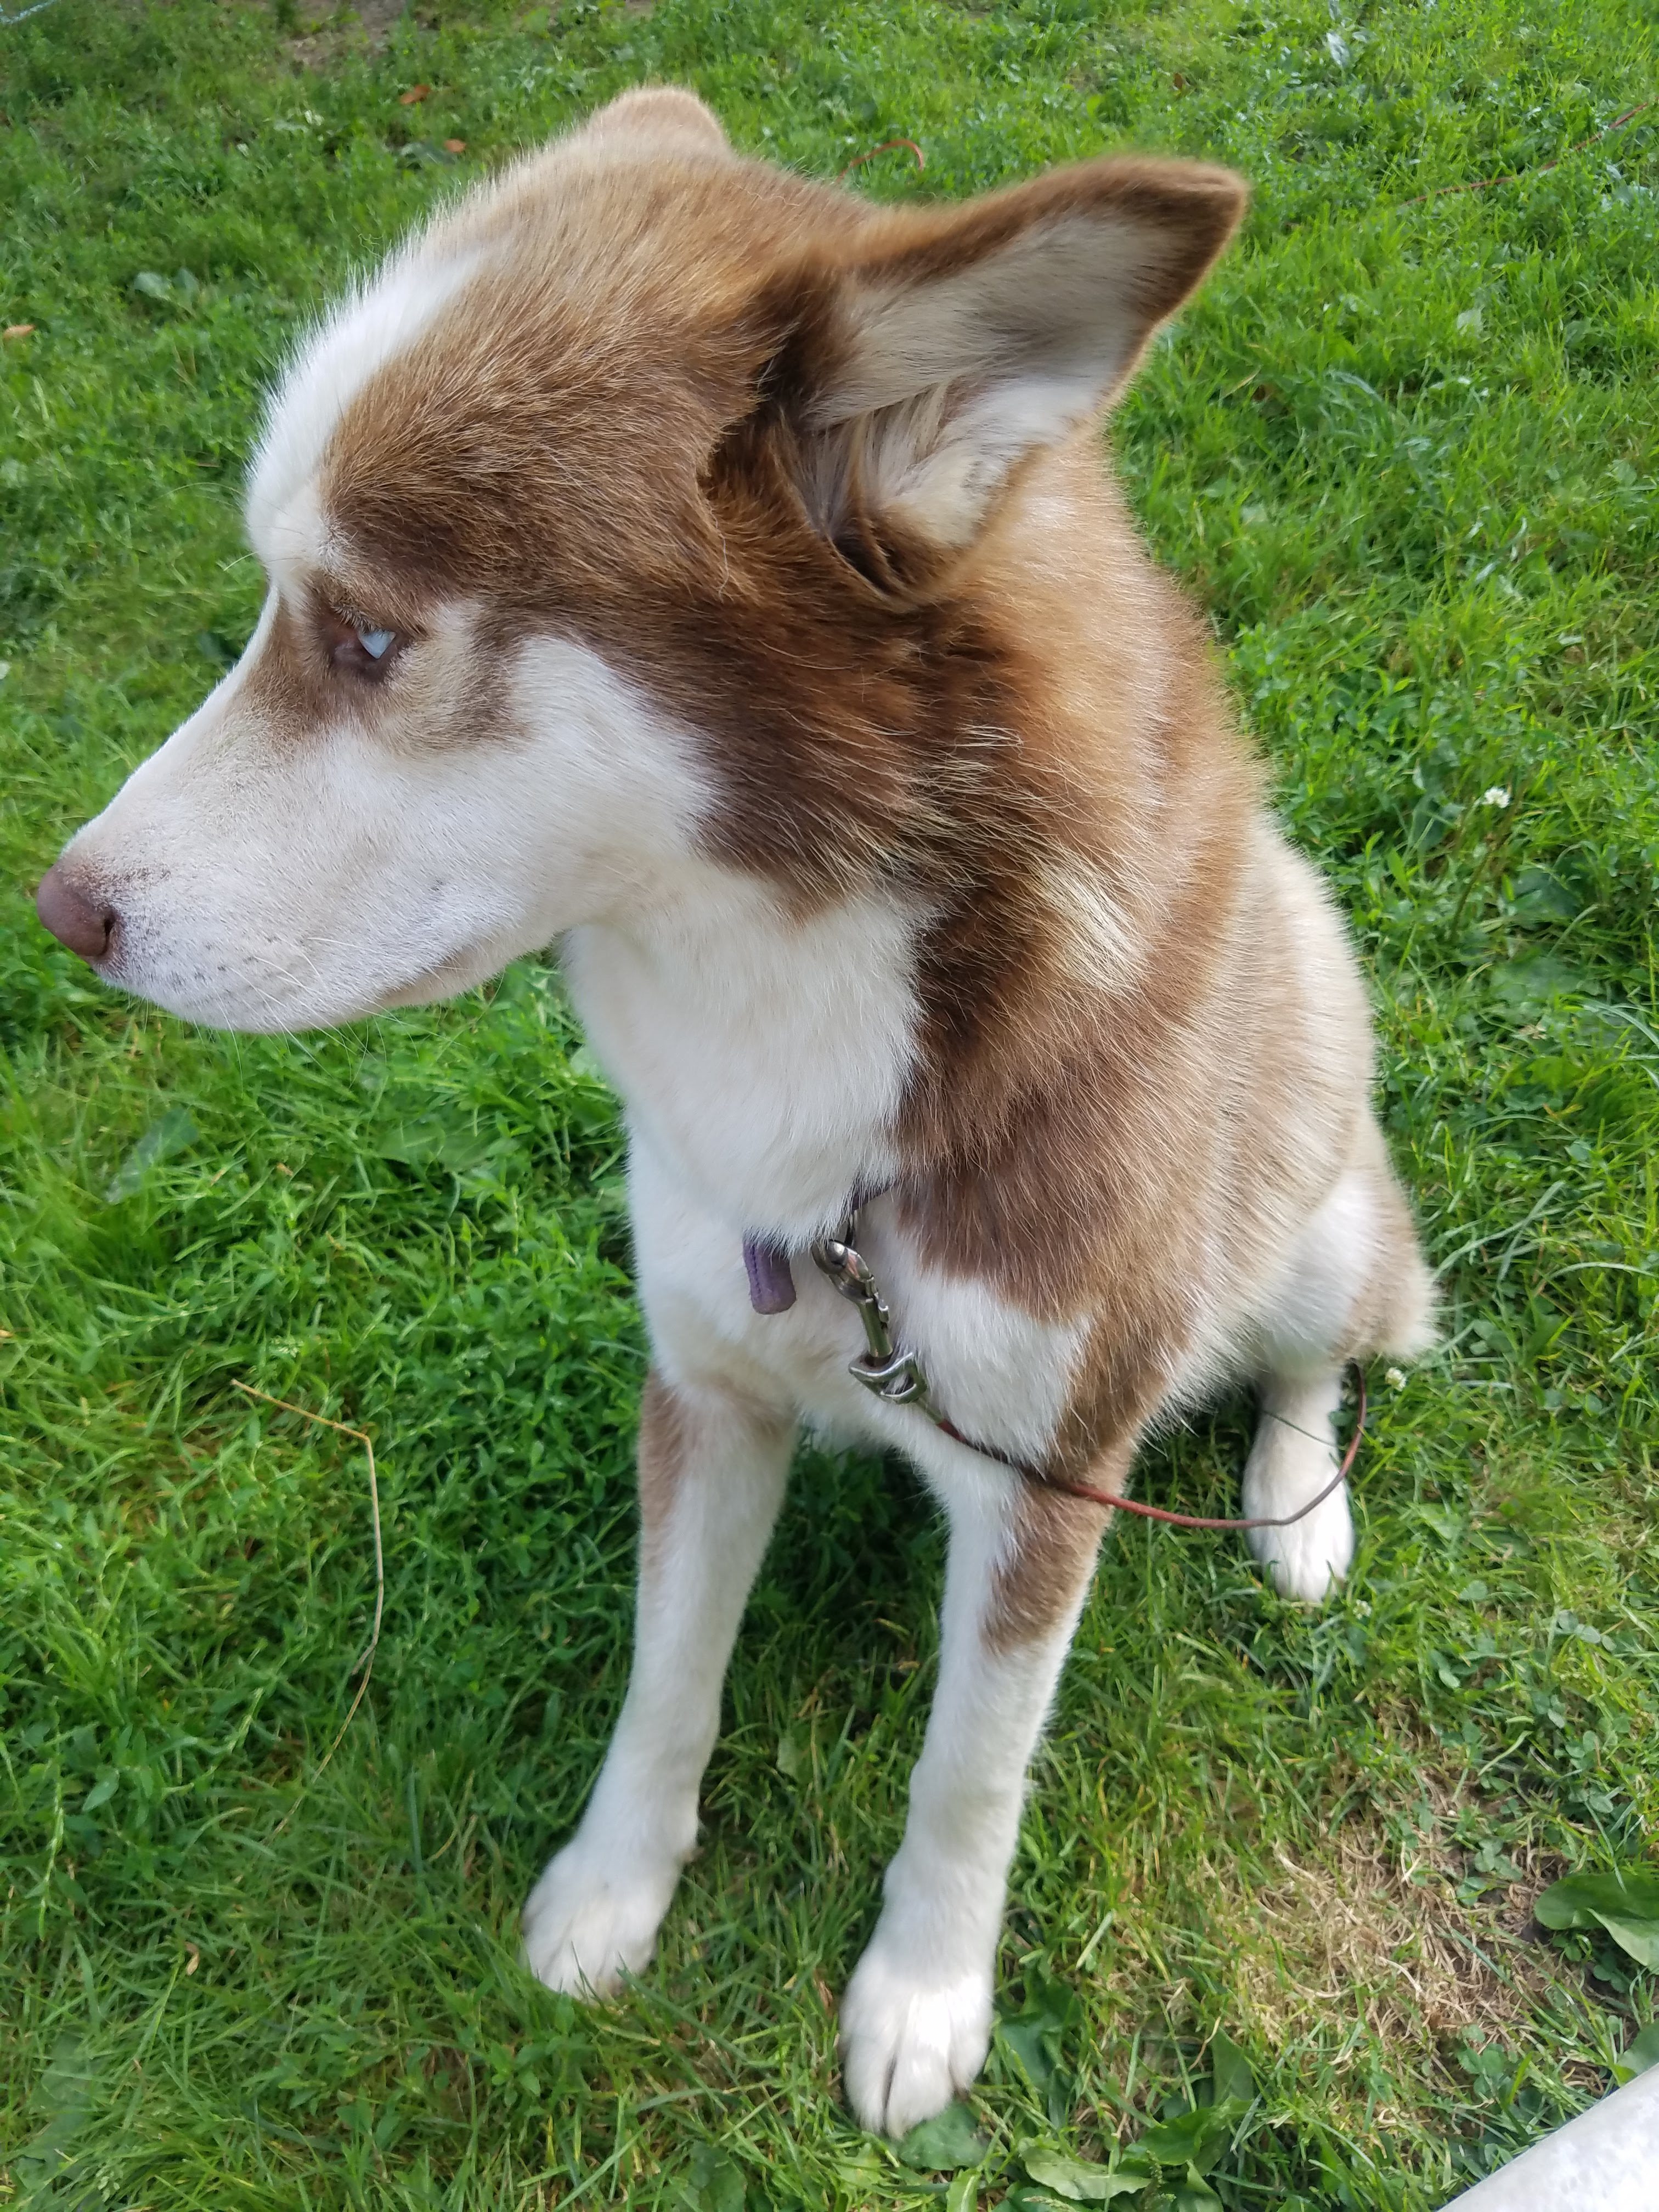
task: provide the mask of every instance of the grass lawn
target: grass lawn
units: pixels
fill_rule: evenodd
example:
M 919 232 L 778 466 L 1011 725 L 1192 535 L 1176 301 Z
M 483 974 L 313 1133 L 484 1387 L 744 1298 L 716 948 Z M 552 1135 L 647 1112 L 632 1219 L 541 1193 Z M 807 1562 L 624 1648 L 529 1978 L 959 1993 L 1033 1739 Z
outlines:
M 1659 846 L 1659 295 L 1654 284 L 1659 113 L 1546 168 L 1659 86 L 1652 12 L 1632 0 L 933 0 L 387 6 L 60 0 L 0 29 L 0 2203 L 133 2209 L 679 2205 L 694 2211 L 1050 2203 L 1024 2176 L 1044 2150 L 1094 2158 L 1185 2107 L 1230 2038 L 1255 2085 L 1208 2179 L 1224 2207 L 1426 2208 L 1603 2092 L 1655 1990 L 1610 1940 L 1540 1936 L 1531 1903 L 1555 1874 L 1649 1858 L 1659 1803 L 1659 1561 L 1655 1559 L 1659 1068 L 1652 895 Z M 517 1906 L 580 1807 L 622 1694 L 631 1604 L 631 1432 L 644 1356 L 629 1281 L 615 1109 L 544 965 L 447 1007 L 320 1038 L 226 1039 L 106 995 L 33 925 L 27 892 L 62 841 L 197 701 L 248 634 L 261 592 L 236 507 L 261 391 L 308 314 L 427 207 L 629 82 L 693 82 L 744 144 L 822 175 L 899 133 L 923 145 L 861 167 L 858 191 L 957 194 L 1117 144 L 1223 158 L 1255 182 L 1247 234 L 1122 409 L 1113 443 L 1152 540 L 1211 616 L 1240 708 L 1273 758 L 1285 818 L 1339 885 L 1375 984 L 1388 1125 L 1447 1288 L 1443 1347 L 1406 1381 L 1374 1375 L 1355 1576 L 1322 1614 L 1277 1603 L 1231 1540 L 1123 1525 L 1110 1537 L 1033 1787 L 1002 1956 L 1006 2020 L 973 2107 L 987 2148 L 956 2175 L 860 2136 L 839 2106 L 831 2002 L 872 1922 L 930 1692 L 941 1538 L 903 1469 L 807 1454 L 738 1653 L 694 1862 L 651 1973 L 618 2008 L 589 2014 L 530 1984 L 514 1962 Z M 1246 1409 L 1234 1406 L 1150 1455 L 1144 1492 L 1202 1511 L 1233 1511 Z M 385 1620 L 368 1694 L 343 1734 L 376 1594 L 365 1460 L 358 1444 L 238 1395 L 237 1379 L 373 1431 L 385 1531 Z

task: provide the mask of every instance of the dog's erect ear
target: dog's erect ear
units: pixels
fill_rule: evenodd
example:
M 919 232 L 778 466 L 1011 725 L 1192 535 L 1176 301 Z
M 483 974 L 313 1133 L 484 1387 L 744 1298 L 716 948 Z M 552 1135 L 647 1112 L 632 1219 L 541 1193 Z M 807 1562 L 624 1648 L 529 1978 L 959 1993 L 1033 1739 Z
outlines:
M 626 90 L 589 117 L 579 135 L 586 138 L 630 137 L 653 150 L 671 151 L 693 145 L 707 151 L 730 152 L 729 142 L 719 119 L 697 95 L 687 89 L 671 86 L 653 86 Z
M 1151 333 L 1193 289 L 1237 227 L 1246 202 L 1244 185 L 1228 171 L 1191 164 L 1111 158 L 1079 165 L 953 209 L 894 214 L 858 236 L 841 265 L 801 272 L 811 305 L 775 362 L 776 398 L 790 423 L 793 472 L 815 524 L 876 582 L 897 589 L 920 585 L 922 572 L 973 543 L 1030 457 L 1062 440 L 1122 391 Z

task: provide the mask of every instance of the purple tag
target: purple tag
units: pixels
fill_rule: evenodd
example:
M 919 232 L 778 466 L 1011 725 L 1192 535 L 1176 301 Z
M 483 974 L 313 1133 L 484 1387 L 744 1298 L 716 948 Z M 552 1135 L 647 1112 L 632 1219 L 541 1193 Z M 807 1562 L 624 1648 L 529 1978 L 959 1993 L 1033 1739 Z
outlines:
M 751 1307 L 759 1314 L 770 1315 L 789 1310 L 797 1300 L 787 1249 L 750 1236 L 744 1240 L 743 1253 L 748 1279 Z

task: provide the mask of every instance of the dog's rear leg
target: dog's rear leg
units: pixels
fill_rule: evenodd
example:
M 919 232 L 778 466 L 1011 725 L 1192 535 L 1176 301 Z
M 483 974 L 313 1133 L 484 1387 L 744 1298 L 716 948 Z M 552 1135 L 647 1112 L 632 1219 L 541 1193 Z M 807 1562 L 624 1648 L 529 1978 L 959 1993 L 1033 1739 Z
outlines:
M 948 1499 L 951 1528 L 938 1688 L 921 1754 L 913 1774 L 905 1838 L 887 1870 L 881 1918 L 845 1992 L 841 2014 L 843 2075 L 848 2102 L 864 2125 L 896 2136 L 941 2109 L 978 2074 L 989 2043 L 994 1970 L 1008 1866 L 1017 1839 L 1025 1771 L 1076 1624 L 1106 1513 L 1085 1504 L 1028 1489 L 1010 1477 L 969 1478 Z M 1127 1450 L 1093 1469 L 1091 1481 L 1107 1484 L 1128 1460 Z
M 1279 1375 L 1267 1376 L 1261 1389 L 1260 1422 L 1243 1476 L 1243 1503 L 1245 1516 L 1284 1519 L 1298 1513 L 1334 1480 L 1340 1464 L 1333 1421 L 1344 1394 L 1341 1370 L 1328 1368 L 1310 1376 Z M 1250 1550 L 1264 1564 L 1281 1595 L 1316 1604 L 1346 1575 L 1353 1557 L 1354 1533 L 1346 1483 L 1301 1517 L 1283 1527 L 1251 1529 L 1247 1535 Z
M 1261 1422 L 1243 1476 L 1243 1514 L 1281 1519 L 1297 1513 L 1332 1481 L 1340 1464 L 1334 1421 L 1341 1397 L 1345 1362 L 1382 1352 L 1407 1358 L 1431 1341 L 1432 1289 L 1407 1209 L 1375 1124 L 1367 1118 L 1352 1162 L 1301 1231 L 1265 1319 Z M 1346 1574 L 1355 1546 L 1346 1484 L 1289 1526 L 1249 1531 L 1249 1546 L 1284 1595 L 1316 1604 Z
M 635 1663 L 621 1717 L 587 1808 L 574 1838 L 549 1864 L 527 1900 L 523 1920 L 525 1957 L 537 1977 L 555 1989 L 604 1994 L 647 1962 L 683 1865 L 696 1844 L 698 1786 L 717 1732 L 722 1680 L 745 1599 L 782 1501 L 793 1429 L 732 1396 L 677 1392 L 653 1371 L 642 1403 L 639 1449 L 641 1525 Z

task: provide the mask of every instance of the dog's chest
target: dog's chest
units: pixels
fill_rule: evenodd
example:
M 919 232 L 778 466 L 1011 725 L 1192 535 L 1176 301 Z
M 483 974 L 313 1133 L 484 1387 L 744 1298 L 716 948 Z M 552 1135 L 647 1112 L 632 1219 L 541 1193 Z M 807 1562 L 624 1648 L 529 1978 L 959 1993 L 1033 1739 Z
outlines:
M 769 898 L 739 886 L 648 935 L 595 927 L 574 933 L 563 948 L 573 995 L 594 1049 L 623 1095 L 630 1124 L 690 1189 L 726 1220 L 737 1243 L 748 1233 L 793 1241 L 834 1224 L 854 1191 L 890 1182 L 897 1168 L 890 1132 L 910 1071 L 915 1019 L 910 921 L 891 908 L 855 903 L 795 925 L 780 922 Z
M 638 1285 L 657 1356 L 675 1382 L 721 1388 L 798 1413 L 830 1434 L 904 1451 L 933 1472 L 962 1459 L 917 1407 L 881 1404 L 849 1372 L 850 1362 L 867 1347 L 860 1314 L 819 1272 L 804 1247 L 790 1255 L 797 1301 L 787 1312 L 762 1314 L 752 1310 L 740 1243 L 726 1220 L 676 1175 L 649 1139 L 637 1135 L 630 1149 L 630 1195 Z M 859 1243 L 888 1301 L 895 1343 L 921 1359 L 934 1401 L 963 1433 L 1018 1457 L 1042 1458 L 1070 1397 L 1089 1335 L 1088 1317 L 1050 1322 L 1023 1310 L 980 1280 L 925 1267 L 897 1227 L 891 1203 L 878 1197 L 865 1208 L 857 1224 Z
M 817 1273 L 805 1247 L 839 1219 L 854 1194 L 879 1192 L 902 1169 L 890 1135 L 913 1061 L 915 921 L 889 908 L 850 905 L 798 925 L 730 905 L 714 921 L 651 939 L 610 929 L 584 929 L 565 942 L 565 969 L 592 1043 L 624 1097 L 630 1134 L 630 1195 L 640 1291 L 658 1352 L 684 1381 L 697 1376 L 789 1406 L 824 1428 L 933 1461 L 956 1453 L 915 1408 L 879 1405 L 847 1371 L 865 1340 L 858 1313 Z M 896 1340 L 923 1359 L 935 1396 L 964 1432 L 1022 1455 L 1041 1455 L 1066 1402 L 1087 1334 L 1087 1322 L 1041 1322 L 976 1279 L 923 1267 L 878 1196 L 860 1226 L 891 1305 Z M 754 1312 L 741 1248 L 750 1232 L 790 1245 L 798 1302 L 784 1314 Z

